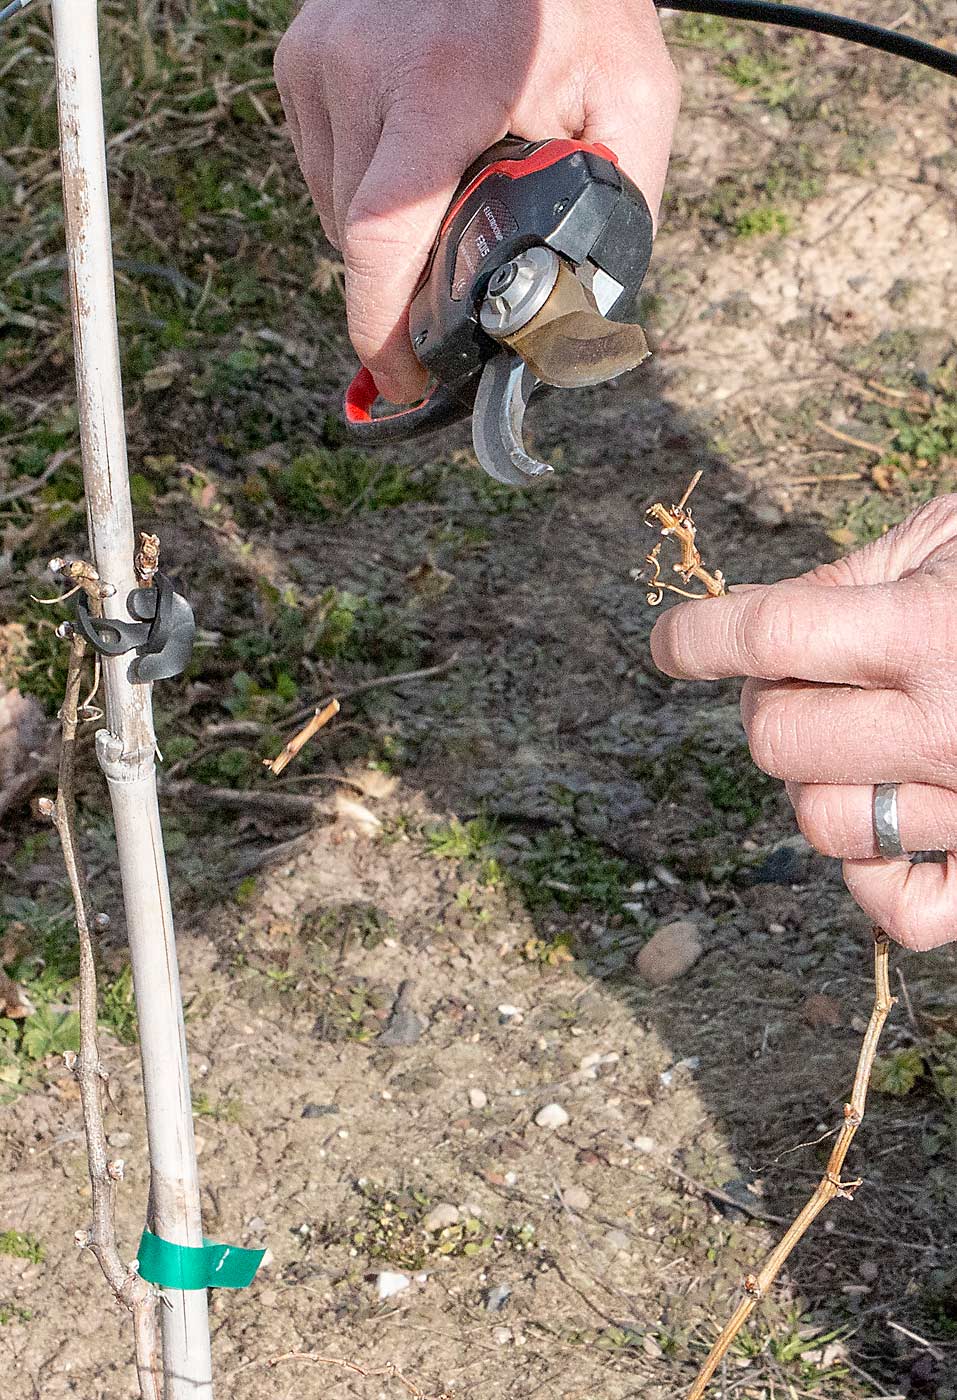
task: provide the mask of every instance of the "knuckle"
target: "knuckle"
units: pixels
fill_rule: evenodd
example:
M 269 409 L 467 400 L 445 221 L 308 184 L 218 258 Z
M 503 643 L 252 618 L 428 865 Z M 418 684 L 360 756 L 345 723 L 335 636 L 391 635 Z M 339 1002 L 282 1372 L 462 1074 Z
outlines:
M 275 52 L 273 66 L 276 81 L 281 90 L 293 91 L 307 81 L 310 75 L 318 69 L 317 40 L 313 26 L 308 21 L 307 11 L 303 11 L 285 32 Z
M 776 696 L 761 692 L 754 694 L 745 723 L 751 756 L 758 767 L 771 776 L 781 778 L 789 776 L 787 731 L 784 716 L 785 708 Z
M 941 526 L 957 524 L 957 493 L 951 492 L 938 496 L 927 502 L 916 510 L 910 519 L 910 523 L 915 523 L 935 529 Z
M 360 276 L 370 263 L 378 263 L 379 258 L 390 254 L 402 246 L 402 232 L 383 206 L 368 196 L 359 195 L 354 199 L 347 212 L 342 229 L 344 250 L 350 263 L 350 270 Z
M 794 808 L 800 830 L 811 845 L 823 855 L 835 857 L 849 855 L 847 834 L 844 828 L 843 815 L 832 797 L 827 794 L 805 787 Z
M 750 663 L 751 673 L 769 679 L 782 678 L 780 657 L 790 652 L 794 630 L 793 610 L 779 592 L 772 587 L 757 597 L 749 609 L 741 629 L 742 644 Z

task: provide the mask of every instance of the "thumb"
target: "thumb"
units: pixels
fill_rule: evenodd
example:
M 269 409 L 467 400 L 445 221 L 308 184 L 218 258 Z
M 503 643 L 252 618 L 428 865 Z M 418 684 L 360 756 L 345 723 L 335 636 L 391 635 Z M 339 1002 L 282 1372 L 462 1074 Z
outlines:
M 412 348 L 408 327 L 408 307 L 445 212 L 466 167 L 485 146 L 471 154 L 436 142 L 433 130 L 427 143 L 421 141 L 420 131 L 395 116 L 384 126 L 375 152 L 350 205 L 343 227 L 342 249 L 346 272 L 345 285 L 350 338 L 360 359 L 371 372 L 381 393 L 394 402 L 407 402 L 423 395 L 428 377 Z

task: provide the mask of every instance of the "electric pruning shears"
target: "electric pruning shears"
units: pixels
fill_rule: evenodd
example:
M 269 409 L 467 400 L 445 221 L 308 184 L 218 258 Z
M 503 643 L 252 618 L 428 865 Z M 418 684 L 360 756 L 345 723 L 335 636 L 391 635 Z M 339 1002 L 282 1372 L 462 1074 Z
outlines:
M 527 142 L 508 137 L 488 150 L 466 173 L 446 213 L 410 306 L 409 327 L 414 350 L 434 382 L 422 402 L 376 416 L 377 389 L 370 372 L 360 369 L 345 395 L 345 420 L 350 438 L 370 444 L 407 439 L 471 416 L 474 450 L 483 468 L 498 481 L 523 486 L 553 469 L 526 454 L 521 433 L 529 398 L 544 386 L 576 387 L 601 383 L 638 365 L 650 354 L 639 320 L 639 292 L 652 253 L 653 218 L 642 194 L 620 169 L 615 154 L 605 146 L 567 139 Z

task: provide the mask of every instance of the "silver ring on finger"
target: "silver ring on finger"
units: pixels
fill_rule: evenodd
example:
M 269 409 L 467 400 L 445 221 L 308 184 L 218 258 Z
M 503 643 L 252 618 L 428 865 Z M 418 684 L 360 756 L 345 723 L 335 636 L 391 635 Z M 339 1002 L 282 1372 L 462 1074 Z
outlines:
M 873 800 L 873 826 L 880 856 L 885 859 L 898 859 L 908 855 L 902 844 L 899 823 L 898 793 L 899 783 L 882 783 L 875 785 Z

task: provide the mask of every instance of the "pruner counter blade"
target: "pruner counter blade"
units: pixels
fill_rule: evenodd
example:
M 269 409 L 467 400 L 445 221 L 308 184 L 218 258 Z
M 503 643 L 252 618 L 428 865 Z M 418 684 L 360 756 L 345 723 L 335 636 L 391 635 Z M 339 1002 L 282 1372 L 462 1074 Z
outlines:
M 522 434 L 525 408 L 540 383 L 517 354 L 503 351 L 489 358 L 481 375 L 473 409 L 472 426 L 473 446 L 481 466 L 493 478 L 508 485 L 528 487 L 537 479 L 552 473 L 553 467 L 529 456 L 525 451 Z

